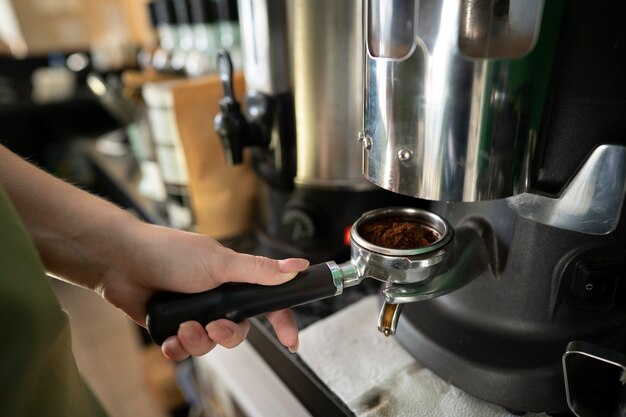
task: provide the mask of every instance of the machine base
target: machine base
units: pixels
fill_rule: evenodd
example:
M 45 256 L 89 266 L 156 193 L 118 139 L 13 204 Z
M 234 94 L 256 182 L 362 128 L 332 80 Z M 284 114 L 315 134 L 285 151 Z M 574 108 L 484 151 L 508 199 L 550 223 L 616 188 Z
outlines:
M 498 335 L 490 336 L 480 332 L 474 332 L 465 325 L 441 317 L 441 311 L 430 301 L 406 304 L 397 329 L 396 337 L 403 347 L 420 362 L 446 381 L 481 399 L 497 404 L 515 413 L 532 412 L 562 413 L 568 410 L 565 393 L 563 374 L 559 355 L 565 351 L 565 346 L 540 347 L 536 345 L 526 350 L 522 340 L 509 340 Z M 542 364 L 537 362 L 537 357 L 530 351 L 545 350 L 546 356 L 553 356 L 554 360 Z M 472 349 L 480 351 L 471 353 Z
M 561 358 L 566 349 L 567 339 L 558 337 L 530 340 L 514 333 L 503 334 L 489 331 L 473 325 L 463 318 L 447 311 L 446 302 L 443 298 L 433 300 L 406 304 L 398 325 L 396 336 L 401 345 L 420 363 L 448 382 L 481 399 L 501 406 L 516 414 L 528 412 L 544 412 L 552 415 L 573 416 L 567 405 Z M 626 344 L 626 330 L 622 328 L 610 338 L 619 345 L 616 349 L 624 351 Z M 591 374 L 585 381 L 597 381 Z

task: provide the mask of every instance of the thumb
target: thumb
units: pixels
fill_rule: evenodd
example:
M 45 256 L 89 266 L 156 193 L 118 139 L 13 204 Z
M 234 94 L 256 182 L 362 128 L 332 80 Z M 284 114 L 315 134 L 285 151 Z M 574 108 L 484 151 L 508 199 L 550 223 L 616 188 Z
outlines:
M 220 282 L 239 282 L 252 283 L 264 285 L 278 285 L 287 282 L 296 276 L 298 272 L 302 271 L 309 266 L 309 260 L 298 258 L 291 258 L 280 260 L 271 259 L 266 257 L 238 253 L 230 250 L 223 260 L 223 271 L 215 271 Z

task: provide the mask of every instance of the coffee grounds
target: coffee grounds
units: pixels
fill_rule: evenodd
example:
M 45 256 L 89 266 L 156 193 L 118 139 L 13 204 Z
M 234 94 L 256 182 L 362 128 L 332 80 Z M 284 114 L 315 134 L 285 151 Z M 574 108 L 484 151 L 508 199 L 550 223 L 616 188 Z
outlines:
M 358 233 L 367 241 L 375 245 L 391 249 L 413 249 L 427 246 L 435 242 L 440 238 L 440 234 L 432 228 L 415 222 L 400 218 L 386 218 L 362 225 Z

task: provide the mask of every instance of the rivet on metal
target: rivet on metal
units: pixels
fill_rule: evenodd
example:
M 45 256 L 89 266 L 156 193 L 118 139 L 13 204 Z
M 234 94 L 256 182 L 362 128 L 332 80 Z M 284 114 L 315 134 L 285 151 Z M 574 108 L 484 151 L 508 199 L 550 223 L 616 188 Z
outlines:
M 399 160 L 404 162 L 409 161 L 412 157 L 413 152 L 409 149 L 405 148 L 400 148 L 397 153 L 398 158 Z
M 369 150 L 371 147 L 371 138 L 368 136 L 363 132 L 359 132 L 358 137 L 358 139 L 362 146 L 367 150 Z

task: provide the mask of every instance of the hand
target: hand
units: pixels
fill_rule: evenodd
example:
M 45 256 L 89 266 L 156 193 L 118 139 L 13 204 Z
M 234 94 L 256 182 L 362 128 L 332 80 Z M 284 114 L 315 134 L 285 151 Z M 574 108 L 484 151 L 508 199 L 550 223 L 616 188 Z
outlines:
M 155 292 L 168 291 L 188 293 L 202 292 L 216 287 L 226 282 L 245 282 L 266 285 L 277 285 L 286 282 L 308 266 L 308 261 L 301 259 L 274 260 L 264 257 L 241 254 L 224 247 L 207 236 L 160 227 L 137 222 L 124 233 L 128 238 L 116 250 L 128 256 L 117 256 L 95 288 L 105 299 L 118 307 L 139 324 L 145 327 L 146 303 Z M 235 347 L 245 339 L 250 327 L 249 321 L 235 323 L 222 318 L 203 326 L 197 322 L 188 322 L 181 324 L 177 335 L 169 338 L 162 344 L 163 355 L 174 360 L 182 360 L 190 355 L 199 356 L 207 353 L 218 344 L 228 348 Z M 266 314 L 274 329 L 280 342 L 292 351 L 296 351 L 298 347 L 298 335 L 294 317 L 288 309 Z
M 34 243 L 48 273 L 66 281 L 97 291 L 107 300 L 118 307 L 139 324 L 145 326 L 146 304 L 154 292 L 165 291 L 194 293 L 208 290 L 230 281 L 275 285 L 286 282 L 309 265 L 305 259 L 276 260 L 237 253 L 224 247 L 209 237 L 146 224 L 108 202 L 89 194 L 42 171 L 0 145 L 0 181 L 20 216 Z M 202 328 L 199 323 L 185 323 L 181 325 L 177 336 L 168 339 L 161 347 L 165 355 L 176 360 L 182 360 L 190 354 L 199 355 L 209 352 L 217 343 L 230 348 L 237 345 L 245 338 L 249 328 L 249 323 L 236 324 L 226 320 L 218 320 Z M 290 312 L 286 310 L 268 314 L 281 343 L 293 350 L 298 348 L 297 326 Z

